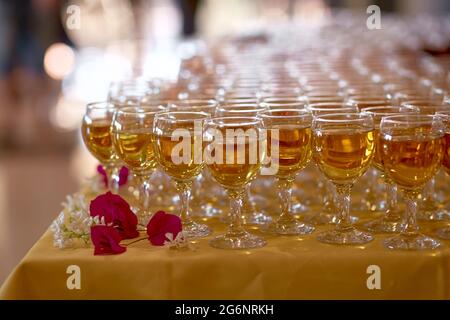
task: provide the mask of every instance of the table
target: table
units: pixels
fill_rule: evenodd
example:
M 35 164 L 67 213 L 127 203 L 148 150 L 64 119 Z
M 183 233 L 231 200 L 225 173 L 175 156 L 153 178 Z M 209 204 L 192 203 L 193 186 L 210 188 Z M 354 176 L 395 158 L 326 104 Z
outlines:
M 338 246 L 319 243 L 315 239 L 315 234 L 328 227 L 319 227 L 315 233 L 303 237 L 267 237 L 268 245 L 262 249 L 235 251 L 213 249 L 208 246 L 208 238 L 198 240 L 194 245 L 196 249 L 182 251 L 152 246 L 145 240 L 131 244 L 124 254 L 112 256 L 93 256 L 93 248 L 58 249 L 53 247 L 51 231 L 47 231 L 33 247 L 8 278 L 0 290 L 0 298 L 5 299 L 450 299 L 450 241 L 443 241 L 445 247 L 436 251 L 422 252 L 394 252 L 383 248 L 381 243 L 384 236 L 377 236 L 373 242 L 363 246 Z M 67 286 L 68 277 L 67 268 L 72 265 L 80 266 L 80 289 L 69 290 Z M 379 266 L 381 288 L 368 289 L 367 283 L 376 284 L 375 275 L 367 273 L 368 266 Z M 225 227 L 213 219 L 208 222 L 216 231 L 222 231 Z M 425 225 L 425 230 L 431 231 L 437 224 Z

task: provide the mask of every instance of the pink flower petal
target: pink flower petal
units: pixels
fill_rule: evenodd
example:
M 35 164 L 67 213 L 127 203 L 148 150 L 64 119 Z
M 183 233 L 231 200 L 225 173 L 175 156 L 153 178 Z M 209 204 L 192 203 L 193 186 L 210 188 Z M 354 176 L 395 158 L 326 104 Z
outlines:
M 118 254 L 122 253 L 126 251 L 126 247 L 120 246 L 119 242 L 120 242 L 122 238 L 118 231 L 114 227 L 110 226 L 99 225 L 91 227 L 91 240 L 95 248 L 94 251 L 94 255 L 101 255 Z
M 169 214 L 163 211 L 157 211 L 150 220 L 147 226 L 147 230 L 148 238 L 152 245 L 158 246 L 162 246 L 166 240 L 166 234 L 171 232 L 174 240 L 182 229 L 181 219 L 177 215 Z
M 100 195 L 90 202 L 90 215 L 95 216 L 104 217 L 106 224 L 111 224 L 116 228 L 123 239 L 129 239 L 137 237 L 139 234 L 137 230 L 137 226 L 138 220 L 136 216 L 132 211 L 128 203 L 121 196 L 113 194 L 108 191 L 107 193 Z

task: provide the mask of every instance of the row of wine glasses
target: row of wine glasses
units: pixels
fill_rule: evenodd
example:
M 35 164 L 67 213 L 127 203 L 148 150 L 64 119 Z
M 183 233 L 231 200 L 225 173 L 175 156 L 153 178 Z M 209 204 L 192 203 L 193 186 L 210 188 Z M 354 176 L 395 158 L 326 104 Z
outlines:
M 383 218 L 369 223 L 367 229 L 377 231 L 401 232 L 401 236 L 386 239 L 386 246 L 390 248 L 414 249 L 435 248 L 440 242 L 417 232 L 415 197 L 426 182 L 434 176 L 444 159 L 444 113 L 440 115 L 419 114 L 418 110 L 411 107 L 368 107 L 360 112 L 341 106 L 342 110 L 315 115 L 307 108 L 271 108 L 264 105 L 220 107 L 211 101 L 190 106 L 181 104 L 130 105 L 118 108 L 107 102 L 89 104 L 83 123 L 83 137 L 88 148 L 108 169 L 118 158 L 130 168 L 141 187 L 137 212 L 140 219 L 148 219 L 150 214 L 147 210 L 149 176 L 157 165 L 173 179 L 181 200 L 180 214 L 186 236 L 191 238 L 209 235 L 212 231 L 207 225 L 194 222 L 190 214 L 189 203 L 192 183 L 202 170 L 205 164 L 214 180 L 227 190 L 232 205 L 230 210 L 229 229 L 227 233 L 212 240 L 210 245 L 221 248 L 245 248 L 260 247 L 266 243 L 263 239 L 244 230 L 241 223 L 242 211 L 242 200 L 247 186 L 260 172 L 265 158 L 269 158 L 277 164 L 274 174 L 278 182 L 281 210 L 278 218 L 261 226 L 261 231 L 281 235 L 304 235 L 312 232 L 314 227 L 295 218 L 291 211 L 291 192 L 294 179 L 312 158 L 321 172 L 336 188 L 338 216 L 336 228 L 320 233 L 317 237 L 319 241 L 338 244 L 354 244 L 370 242 L 374 237 L 368 232 L 356 229 L 350 216 L 350 192 L 355 181 L 365 173 L 372 163 L 385 174 L 387 183 L 398 185 L 404 192 L 407 202 L 405 220 L 400 219 L 391 206 Z M 244 131 L 253 130 L 255 135 L 228 138 L 225 134 L 231 129 Z M 219 132 L 222 140 L 213 135 L 210 131 Z M 180 147 L 179 139 L 188 141 Z M 243 149 L 243 157 L 236 151 Z M 262 132 L 263 128 L 267 131 L 265 137 Z M 230 157 L 228 150 L 233 150 Z M 223 111 L 228 108 L 229 113 Z

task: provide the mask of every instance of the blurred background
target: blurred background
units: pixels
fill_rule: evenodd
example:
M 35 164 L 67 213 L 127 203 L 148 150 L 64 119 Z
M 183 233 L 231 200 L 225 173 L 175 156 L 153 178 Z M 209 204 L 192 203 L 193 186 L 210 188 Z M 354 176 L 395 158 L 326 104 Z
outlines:
M 105 99 L 110 82 L 136 74 L 164 79 L 176 79 L 183 54 L 200 38 L 209 41 L 227 34 L 269 28 L 271 24 L 294 19 L 306 24 L 324 24 L 335 9 L 349 9 L 360 15 L 366 15 L 366 7 L 371 4 L 379 4 L 382 14 L 393 12 L 413 17 L 419 15 L 450 14 L 450 2 L 446 0 L 399 0 L 395 1 L 323 0 L 85 0 L 62 1 L 53 0 L 0 0 L 0 284 L 61 210 L 61 203 L 67 194 L 75 192 L 84 179 L 94 174 L 96 162 L 88 153 L 80 141 L 79 126 L 86 102 Z

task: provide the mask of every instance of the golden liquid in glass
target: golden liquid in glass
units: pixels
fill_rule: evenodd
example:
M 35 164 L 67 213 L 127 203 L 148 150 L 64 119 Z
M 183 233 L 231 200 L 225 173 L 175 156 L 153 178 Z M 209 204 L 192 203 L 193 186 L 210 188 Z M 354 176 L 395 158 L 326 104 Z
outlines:
M 220 145 L 216 145 L 216 148 L 222 148 L 222 161 L 216 161 L 207 164 L 211 174 L 216 181 L 224 187 L 230 189 L 241 188 L 247 184 L 256 177 L 261 167 L 261 161 L 263 155 L 258 156 L 254 154 L 254 146 L 250 145 L 259 142 L 254 140 L 251 142 L 249 138 L 245 138 L 239 144 L 236 139 L 224 139 L 224 143 Z M 227 145 L 228 143 L 228 148 L 233 150 L 233 153 L 227 152 Z M 211 153 L 212 157 L 216 156 L 214 149 Z M 240 152 L 242 160 L 239 162 L 239 152 Z M 253 158 L 249 155 L 253 153 Z
M 304 128 L 298 128 L 298 126 L 283 126 L 281 127 L 273 127 L 270 129 L 278 130 L 278 147 L 279 145 L 278 154 L 278 163 L 279 167 L 276 176 L 279 177 L 294 177 L 296 173 L 305 168 L 311 158 L 312 154 L 311 146 L 312 136 L 311 128 L 308 127 Z M 271 143 L 275 141 L 271 130 L 267 130 L 268 143 L 268 154 L 272 155 Z M 273 155 L 272 160 L 277 155 Z
M 203 151 L 202 136 L 197 136 L 192 132 L 189 138 L 180 138 L 179 140 L 172 141 L 172 135 L 154 135 L 154 148 L 157 161 L 168 175 L 177 180 L 184 181 L 192 180 L 194 178 L 200 173 L 203 167 L 202 155 Z M 179 144 L 187 145 L 186 149 L 181 148 Z M 197 154 L 197 160 L 194 158 Z M 199 151 L 197 146 L 200 146 Z
M 372 165 L 378 170 L 381 172 L 384 172 L 384 169 L 382 161 L 382 154 L 381 149 L 382 143 L 381 138 L 379 133 L 379 129 L 375 129 L 374 132 L 374 136 L 375 148 Z
M 93 156 L 103 164 L 107 163 L 111 163 L 117 159 L 113 145 L 112 138 L 111 125 L 111 121 L 107 120 L 96 120 L 89 122 L 83 121 L 82 128 L 82 134 L 83 140 L 86 146 Z
M 382 154 L 385 171 L 393 181 L 393 182 L 406 189 L 415 189 L 422 186 L 436 174 L 441 164 L 443 157 L 444 140 L 440 137 L 431 137 L 424 135 L 423 139 L 411 140 L 406 136 L 390 137 L 382 136 Z
M 446 172 L 446 173 L 450 175 L 450 131 L 447 131 L 444 137 L 445 146 L 444 147 L 444 153 L 443 166 Z
M 134 129 L 130 130 L 114 132 L 114 143 L 116 152 L 119 158 L 134 172 L 144 172 L 152 170 L 156 167 L 156 160 L 153 147 L 152 136 L 153 134 L 146 129 Z
M 353 129 L 339 129 L 327 128 L 325 131 L 314 132 L 313 147 L 313 153 L 314 159 L 322 173 L 333 182 L 338 183 L 348 183 L 352 182 L 365 173 L 371 162 L 374 152 L 374 141 L 373 130 Z

